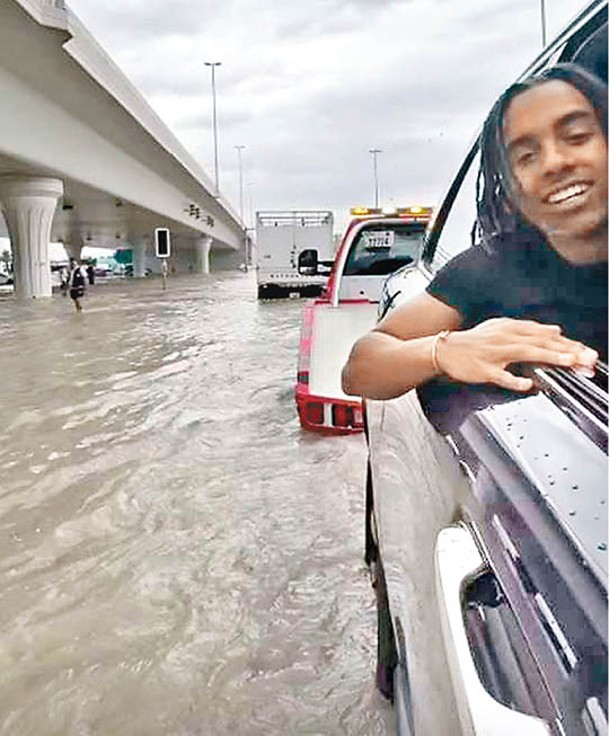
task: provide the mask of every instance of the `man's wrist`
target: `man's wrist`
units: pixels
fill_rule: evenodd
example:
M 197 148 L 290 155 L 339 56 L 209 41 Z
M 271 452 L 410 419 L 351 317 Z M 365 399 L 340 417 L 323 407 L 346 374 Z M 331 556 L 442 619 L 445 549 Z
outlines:
M 435 335 L 432 340 L 431 347 L 431 362 L 434 373 L 437 376 L 445 375 L 446 371 L 442 363 L 441 356 L 441 347 L 448 339 L 452 333 L 450 330 L 443 330 Z

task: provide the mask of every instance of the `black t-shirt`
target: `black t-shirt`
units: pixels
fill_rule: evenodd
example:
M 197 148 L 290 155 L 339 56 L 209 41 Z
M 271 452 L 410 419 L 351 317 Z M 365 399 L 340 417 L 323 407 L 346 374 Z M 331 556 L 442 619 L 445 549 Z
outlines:
M 439 271 L 426 289 L 429 294 L 459 311 L 464 320 L 463 328 L 469 328 L 487 319 L 500 316 L 527 319 L 561 326 L 566 336 L 580 341 L 598 351 L 602 360 L 607 361 L 607 264 L 575 265 L 566 261 L 545 243 L 538 242 L 533 246 L 518 250 L 503 242 L 494 252 L 488 252 L 481 247 L 472 247 L 455 257 Z

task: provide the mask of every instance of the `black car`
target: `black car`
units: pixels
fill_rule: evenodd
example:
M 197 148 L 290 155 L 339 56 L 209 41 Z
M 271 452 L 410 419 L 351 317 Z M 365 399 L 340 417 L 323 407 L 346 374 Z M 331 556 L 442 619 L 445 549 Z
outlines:
M 365 409 L 369 455 L 367 494 L 366 554 L 377 592 L 379 651 L 377 673 L 379 688 L 394 701 L 398 733 L 411 736 L 510 735 L 594 736 L 607 733 L 607 428 L 608 414 L 607 367 L 601 363 L 593 379 L 560 369 L 531 369 L 537 391 L 523 396 L 497 389 L 436 381 L 391 401 L 366 401 Z M 479 152 L 471 149 L 439 209 L 419 262 L 390 277 L 382 295 L 381 312 L 417 292 L 447 260 L 470 245 L 475 217 L 475 186 Z M 593 2 L 527 70 L 526 76 L 559 61 L 575 60 L 607 79 L 607 1 Z

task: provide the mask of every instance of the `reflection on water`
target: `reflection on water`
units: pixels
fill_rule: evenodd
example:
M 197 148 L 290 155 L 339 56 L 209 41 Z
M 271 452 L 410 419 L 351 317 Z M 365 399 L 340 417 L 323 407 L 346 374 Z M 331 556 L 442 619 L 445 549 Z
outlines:
M 292 397 L 301 301 L 257 304 L 250 275 L 174 279 L 165 293 L 157 280 L 96 286 L 79 316 L 61 296 L 19 306 L 12 299 L 0 298 L 0 380 L 0 732 L 12 735 L 167 734 L 391 734 L 391 713 L 374 691 L 375 612 L 373 595 L 362 563 L 364 444 L 362 437 L 323 438 L 301 434 Z

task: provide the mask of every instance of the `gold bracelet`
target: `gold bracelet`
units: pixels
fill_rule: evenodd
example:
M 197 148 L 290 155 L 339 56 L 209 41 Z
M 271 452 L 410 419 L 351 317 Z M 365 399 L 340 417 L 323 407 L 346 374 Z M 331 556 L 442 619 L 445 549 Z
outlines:
M 431 352 L 431 360 L 433 369 L 437 375 L 442 375 L 444 372 L 440 365 L 438 358 L 438 352 L 440 341 L 446 341 L 451 333 L 451 330 L 443 330 L 435 335 L 432 343 Z

